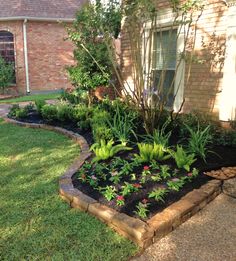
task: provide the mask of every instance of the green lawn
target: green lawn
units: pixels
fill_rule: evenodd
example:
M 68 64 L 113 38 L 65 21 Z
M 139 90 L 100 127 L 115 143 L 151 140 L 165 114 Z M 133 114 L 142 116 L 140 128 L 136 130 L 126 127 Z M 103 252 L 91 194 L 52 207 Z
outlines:
M 42 99 L 45 100 L 56 99 L 60 97 L 60 93 L 48 93 L 46 94 L 41 94 L 29 95 L 16 98 L 10 99 L 0 100 L 0 103 L 13 103 L 29 101 L 34 101 Z
M 93 217 L 78 210 L 72 209 L 58 197 L 58 178 L 79 153 L 79 148 L 72 141 L 61 135 L 49 131 L 25 128 L 11 125 L 0 121 L 0 260 L 53 260 L 57 261 L 62 260 L 88 261 L 99 260 L 103 261 L 110 260 L 115 261 L 122 260 L 126 260 L 139 249 L 129 241 L 119 236 L 105 225 Z

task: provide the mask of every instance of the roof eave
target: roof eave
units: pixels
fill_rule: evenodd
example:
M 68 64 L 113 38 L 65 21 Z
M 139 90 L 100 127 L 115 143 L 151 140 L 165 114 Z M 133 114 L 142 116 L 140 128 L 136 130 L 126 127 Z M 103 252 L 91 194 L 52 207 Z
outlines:
M 75 18 L 58 18 L 42 17 L 37 17 L 21 16 L 17 16 L 15 17 L 0 17 L 0 21 L 19 21 L 24 20 L 22 21 L 26 20 L 33 21 L 50 22 L 66 22 L 71 23 L 75 21 Z

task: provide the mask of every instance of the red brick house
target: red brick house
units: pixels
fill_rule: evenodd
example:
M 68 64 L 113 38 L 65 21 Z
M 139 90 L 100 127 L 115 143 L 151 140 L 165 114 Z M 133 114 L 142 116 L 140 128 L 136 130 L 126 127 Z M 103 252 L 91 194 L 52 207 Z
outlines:
M 179 86 L 178 92 L 174 104 L 174 110 L 179 111 L 184 99 L 185 101 L 181 112 L 189 112 L 195 110 L 214 115 L 214 117 L 223 121 L 234 120 L 236 116 L 236 0 L 207 0 L 205 4 L 204 8 L 196 27 L 196 41 L 194 53 L 201 59 L 206 61 L 203 63 L 193 63 L 188 76 L 188 64 L 183 61 L 177 69 L 175 66 L 176 62 L 173 60 L 168 71 L 171 78 L 171 72 L 177 70 L 175 85 L 175 89 Z M 167 32 L 173 23 L 175 15 L 173 10 L 170 6 L 168 0 L 156 0 L 159 13 L 157 21 L 162 31 L 162 37 Z M 126 74 L 125 79 L 132 82 L 132 63 L 131 54 L 129 51 L 129 42 L 125 28 L 124 22 L 124 29 L 121 38 L 122 60 L 123 70 Z M 182 31 L 178 26 L 175 31 L 181 34 L 176 44 L 173 44 L 173 52 L 177 53 L 183 47 L 183 37 L 181 38 Z M 154 38 L 154 44 L 151 51 L 155 53 L 155 43 L 158 42 L 159 32 L 157 28 Z M 162 46 L 155 55 L 160 59 L 160 55 Z M 161 70 L 161 68 L 157 69 L 153 67 L 153 70 Z M 148 34 L 148 25 L 145 29 Z
M 7 60 L 15 63 L 15 79 L 17 90 L 21 93 L 55 90 L 66 88 L 70 85 L 64 67 L 73 63 L 73 44 L 69 41 L 65 41 L 66 36 L 65 23 L 69 24 L 74 20 L 76 12 L 83 4 L 84 0 L 33 0 L 0 0 L 0 54 Z

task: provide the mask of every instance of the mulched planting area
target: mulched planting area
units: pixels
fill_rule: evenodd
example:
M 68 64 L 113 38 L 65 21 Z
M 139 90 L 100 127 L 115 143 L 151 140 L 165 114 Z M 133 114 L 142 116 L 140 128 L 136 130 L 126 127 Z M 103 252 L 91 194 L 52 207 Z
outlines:
M 102 180 L 102 179 L 98 182 L 97 187 L 104 187 L 114 185 L 116 191 L 120 191 L 124 190 L 125 182 L 139 187 L 141 185 L 137 192 L 133 192 L 125 197 L 125 206 L 117 206 L 116 198 L 110 201 L 105 198 L 104 194 L 95 189 L 89 183 L 89 179 L 85 182 L 81 179 L 81 175 L 85 174 L 85 177 L 93 177 L 91 176 L 99 177 L 98 173 L 96 170 L 96 165 L 102 165 L 98 163 L 94 163 L 93 167 L 89 170 L 82 168 L 78 173 L 73 176 L 73 182 L 74 186 L 84 193 L 97 200 L 101 203 L 107 206 L 134 217 L 138 217 L 135 212 L 137 204 L 144 199 L 147 199 L 149 204 L 148 208 L 150 212 L 146 218 L 150 218 L 170 205 L 178 200 L 189 192 L 200 187 L 212 178 L 204 174 L 205 172 L 227 166 L 236 166 L 236 148 L 215 146 L 215 147 L 211 148 L 214 153 L 209 153 L 206 162 L 199 160 L 193 164 L 191 169 L 195 168 L 199 170 L 199 174 L 195 177 L 191 177 L 191 174 L 184 170 L 177 170 L 173 160 L 168 160 L 161 163 L 156 169 L 149 165 L 145 164 L 135 167 L 131 172 L 136 174 L 136 179 L 132 181 L 129 174 L 122 177 L 117 185 L 110 181 L 110 179 L 113 175 L 110 170 L 111 169 L 112 161 L 106 161 L 104 165 L 109 166 L 107 170 L 103 170 L 103 173 L 108 177 L 106 181 Z M 163 201 L 161 200 L 156 201 L 154 198 L 148 198 L 148 194 L 155 189 L 164 188 L 168 188 L 168 181 L 172 181 L 174 179 L 185 179 L 186 183 L 179 191 L 171 190 L 163 197 Z M 153 181 L 152 177 L 161 173 L 161 167 L 164 165 L 170 175 L 169 177 L 160 181 Z M 150 174 L 147 175 L 147 180 L 143 185 L 141 181 L 143 170 L 145 166 L 149 167 Z M 130 160 L 132 153 L 122 153 L 117 155 L 122 159 Z M 121 165 L 116 169 L 118 172 L 124 170 L 124 166 Z M 92 162 L 90 158 L 87 162 Z
M 220 167 L 236 166 L 236 148 L 221 146 L 212 146 L 205 162 L 202 160 L 197 160 L 191 167 L 190 173 L 184 170 L 176 169 L 176 165 L 173 159 L 168 160 L 160 163 L 155 166 L 144 164 L 134 165 L 130 170 L 129 168 L 133 163 L 134 154 L 138 152 L 135 146 L 131 152 L 118 153 L 114 159 L 102 162 L 91 164 L 92 156 L 88 161 L 88 165 L 93 165 L 88 168 L 82 168 L 78 173 L 73 176 L 73 183 L 74 187 L 105 205 L 134 217 L 138 217 L 136 212 L 138 203 L 144 200 L 148 207 L 149 213 L 145 219 L 150 218 L 170 205 L 178 200 L 189 192 L 200 187 L 212 178 L 204 174 L 205 172 L 222 168 Z M 91 146 L 93 142 L 92 134 L 90 130 L 86 131 L 80 129 L 76 123 L 69 122 L 65 123 L 57 121 L 49 122 L 45 122 L 41 116 L 36 112 L 32 111 L 27 118 L 20 120 L 23 122 L 46 124 L 62 127 L 66 129 L 82 135 Z M 148 197 L 153 190 L 168 189 L 168 193 L 157 199 Z M 109 186 L 113 186 L 115 191 L 112 199 L 108 201 L 104 195 L 104 191 Z M 185 184 L 176 189 L 170 189 L 168 182 L 175 181 L 180 184 L 183 179 Z M 112 180 L 119 172 L 124 172 L 115 185 Z M 124 205 L 117 205 L 117 196 L 122 196 L 125 203 Z M 196 177 L 191 176 L 194 167 L 200 172 Z M 144 169 L 148 167 L 147 174 L 144 181 L 142 181 Z M 154 180 L 157 176 L 162 176 L 161 180 Z M 127 188 L 127 195 L 121 193 Z M 115 166 L 113 162 L 117 160 L 119 163 Z M 175 137 L 174 138 L 171 145 L 175 145 Z M 165 179 L 162 172 L 166 172 Z M 81 178 L 84 174 L 84 180 Z M 128 188 L 130 185 L 134 188 Z
M 65 122 L 63 123 L 59 121 L 46 122 L 42 117 L 43 116 L 39 115 L 36 111 L 31 111 L 26 118 L 24 118 L 20 119 L 20 121 L 24 122 L 40 124 L 46 124 L 58 127 L 61 127 L 65 129 L 81 135 L 85 138 L 89 145 L 90 145 L 93 143 L 93 139 L 91 131 L 87 131 L 80 129 L 76 123 L 69 121 L 71 122 Z M 19 121 L 19 119 L 12 118 L 15 120 L 17 120 Z

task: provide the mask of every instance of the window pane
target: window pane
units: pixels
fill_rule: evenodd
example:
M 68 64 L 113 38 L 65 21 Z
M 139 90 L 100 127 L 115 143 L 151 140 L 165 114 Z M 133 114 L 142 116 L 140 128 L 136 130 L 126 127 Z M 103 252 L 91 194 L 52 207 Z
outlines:
M 0 55 L 7 63 L 11 63 L 14 68 L 15 68 L 15 62 L 14 47 L 13 34 L 7 31 L 0 31 Z M 16 81 L 14 78 L 14 83 L 16 83 Z
M 153 50 L 154 54 L 154 68 L 160 70 L 166 69 L 175 70 L 176 64 L 176 57 L 177 45 L 176 40 L 177 34 L 177 30 L 171 30 L 167 31 L 157 32 L 155 34 L 155 41 Z
M 170 107 L 172 106 L 174 97 L 174 86 L 173 82 L 175 75 L 175 71 L 173 70 L 167 70 L 169 71 L 165 71 L 164 80 L 162 86 L 163 86 L 163 90 L 162 93 L 159 93 L 160 99 L 164 99 L 163 98 L 167 100 L 167 106 Z M 159 90 L 160 88 L 160 82 L 162 75 L 163 70 L 153 70 L 153 76 L 154 90 Z

